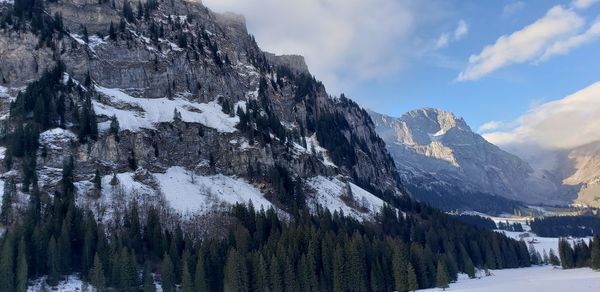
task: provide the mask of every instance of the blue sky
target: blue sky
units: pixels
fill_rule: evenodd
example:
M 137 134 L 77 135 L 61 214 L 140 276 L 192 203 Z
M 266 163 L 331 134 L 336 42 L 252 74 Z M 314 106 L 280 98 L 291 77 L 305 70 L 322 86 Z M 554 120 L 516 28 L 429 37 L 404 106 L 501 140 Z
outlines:
M 263 49 L 277 53 L 296 53 L 304 55 L 312 72 L 324 82 L 332 94 L 343 92 L 364 106 L 396 117 L 409 110 L 424 107 L 432 107 L 451 111 L 464 118 L 474 130 L 491 120 L 502 126 L 492 131 L 512 131 L 529 112 L 551 101 L 561 99 L 600 80 L 600 25 L 593 27 L 600 15 L 600 4 L 597 0 L 529 1 L 501 0 L 433 0 L 429 1 L 407 0 L 308 0 L 302 1 L 280 0 L 203 0 L 208 7 L 217 11 L 230 11 L 245 14 L 250 32 L 254 34 Z M 470 56 L 482 55 L 479 61 L 470 62 Z M 485 47 L 490 47 L 489 52 L 483 53 Z

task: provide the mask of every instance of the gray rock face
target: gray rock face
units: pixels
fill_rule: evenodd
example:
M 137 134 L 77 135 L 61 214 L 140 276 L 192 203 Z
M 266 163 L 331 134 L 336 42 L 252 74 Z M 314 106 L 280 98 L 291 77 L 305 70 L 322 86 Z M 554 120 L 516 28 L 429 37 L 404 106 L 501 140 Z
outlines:
M 401 118 L 394 118 L 372 112 L 370 113 L 379 135 L 386 141 L 387 147 L 395 161 L 399 170 L 408 182 L 414 176 L 433 176 L 441 182 L 469 191 L 483 192 L 529 203 L 562 202 L 562 198 L 547 196 L 557 190 L 555 184 L 542 174 L 538 174 L 525 162 L 519 158 L 500 149 L 472 131 L 462 118 L 458 118 L 451 113 L 433 109 L 421 109 L 406 113 Z
M 89 77 L 95 86 L 119 90 L 141 101 L 160 98 L 177 99 L 202 105 L 220 99 L 236 104 L 253 100 L 263 103 L 259 96 L 259 84 L 263 81 L 265 102 L 285 127 L 289 137 L 284 141 L 275 138 L 266 144 L 249 143 L 248 135 L 239 130 L 224 133 L 202 123 L 162 117 L 151 129 L 123 130 L 116 136 L 102 130 L 97 141 L 83 142 L 72 136 L 60 140 L 60 148 L 51 140 L 42 143 L 48 153 L 38 160 L 38 171 L 60 168 L 64 157 L 75 156 L 78 180 L 90 180 L 97 168 L 104 174 L 127 171 L 133 159 L 140 166 L 153 172 L 159 172 L 171 166 L 182 166 L 205 174 L 218 173 L 246 177 L 259 175 L 267 178 L 269 169 L 276 165 L 286 168 L 294 178 L 304 179 L 319 175 L 339 175 L 360 179 L 361 184 L 373 190 L 401 195 L 396 170 L 382 140 L 378 138 L 368 114 L 354 103 L 330 98 L 323 85 L 317 82 L 310 83 L 310 90 L 304 92 L 297 80 L 309 71 L 301 56 L 276 56 L 263 53 L 246 30 L 244 18 L 233 14 L 214 14 L 200 3 L 177 0 L 161 2 L 147 19 L 143 18 L 118 29 L 122 16 L 122 2 L 100 4 L 96 1 L 78 0 L 63 0 L 49 5 L 49 12 L 62 14 L 68 33 L 61 39 L 54 39 L 54 49 L 36 46 L 38 37 L 27 33 L 17 34 L 8 30 L 0 31 L 0 71 L 3 77 L 2 85 L 9 88 L 17 88 L 39 78 L 46 69 L 54 66 L 59 59 L 65 64 L 68 75 L 81 84 Z M 297 145 L 305 137 L 315 136 L 315 125 L 322 116 L 335 113 L 341 115 L 348 125 L 339 130 L 352 146 L 357 162 L 352 165 L 328 165 L 309 151 L 299 151 Z M 130 112 L 131 118 L 151 114 L 97 92 L 89 85 L 85 90 L 92 92 L 94 103 Z M 294 76 L 277 75 L 278 66 L 286 67 Z M 81 25 L 86 27 L 90 36 L 87 44 L 81 37 Z M 108 37 L 111 22 L 117 30 L 116 39 Z M 107 126 L 110 116 L 100 114 L 98 121 Z M 6 105 L 9 101 L 8 95 L 1 100 Z M 74 99 L 74 107 L 82 102 Z

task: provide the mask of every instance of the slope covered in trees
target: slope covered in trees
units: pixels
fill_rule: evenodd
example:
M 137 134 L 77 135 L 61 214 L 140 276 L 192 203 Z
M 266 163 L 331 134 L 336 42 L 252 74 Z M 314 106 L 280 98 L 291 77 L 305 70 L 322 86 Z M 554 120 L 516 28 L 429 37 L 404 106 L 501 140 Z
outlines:
M 91 212 L 76 207 L 73 184 L 73 159 L 65 161 L 61 188 L 51 196 L 40 193 L 35 186 L 30 197 L 29 208 L 23 219 L 12 225 L 2 239 L 0 265 L 0 291 L 24 291 L 26 281 L 45 275 L 47 284 L 54 285 L 65 276 L 76 274 L 99 289 L 111 287 L 125 292 L 151 286 L 153 272 L 159 275 L 164 291 L 175 291 L 175 285 L 181 285 L 183 291 L 240 291 L 269 289 L 273 291 L 405 291 L 416 288 L 444 287 L 462 272 L 474 276 L 475 268 L 513 268 L 531 265 L 525 242 L 517 242 L 497 233 L 476 229 L 455 221 L 445 214 L 405 198 L 397 205 L 411 214 L 406 216 L 391 207 L 385 207 L 374 222 L 364 224 L 336 212 L 318 210 L 313 216 L 303 211 L 290 220 L 282 220 L 273 209 L 257 211 L 251 206 L 237 205 L 224 215 L 228 223 L 224 230 L 210 236 L 199 237 L 187 232 L 179 220 L 167 225 L 160 220 L 162 210 L 132 202 L 111 225 L 96 222 Z

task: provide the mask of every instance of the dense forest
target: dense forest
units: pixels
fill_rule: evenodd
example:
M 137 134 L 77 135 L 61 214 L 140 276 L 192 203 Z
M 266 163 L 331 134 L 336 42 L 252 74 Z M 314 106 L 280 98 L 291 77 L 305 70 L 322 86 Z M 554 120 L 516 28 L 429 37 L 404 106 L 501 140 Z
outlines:
M 492 219 L 476 215 L 470 215 L 462 214 L 460 215 L 454 216 L 458 221 L 485 229 L 492 230 L 497 229 L 497 225 L 496 224 Z
M 565 237 L 569 236 L 576 237 L 585 237 L 600 234 L 600 217 L 584 216 L 557 216 L 553 217 L 537 218 L 530 222 L 531 229 L 538 235 L 544 237 Z
M 160 217 L 162 210 L 146 206 L 143 212 L 136 202 L 131 202 L 111 224 L 97 223 L 92 213 L 76 206 L 73 179 L 73 159 L 65 162 L 61 186 L 52 196 L 42 193 L 33 185 L 28 209 L 21 220 L 15 220 L 3 237 L 0 252 L 0 291 L 24 291 L 28 281 L 47 274 L 46 283 L 51 286 L 68 275 L 76 274 L 101 290 L 109 287 L 124 291 L 154 291 L 151 283 L 158 279 L 165 291 L 175 291 L 175 285 L 180 285 L 182 291 L 244 291 L 248 290 L 295 291 L 406 291 L 418 288 L 445 287 L 462 272 L 474 277 L 476 268 L 513 268 L 531 265 L 526 243 L 509 239 L 499 234 L 474 228 L 455 221 L 445 214 L 406 198 L 402 200 L 402 209 L 417 215 L 405 215 L 391 207 L 385 207 L 378 216 L 376 222 L 362 223 L 338 213 L 319 209 L 315 214 L 301 213 L 289 219 L 282 219 L 274 209 L 256 211 L 252 206 L 237 205 L 223 215 L 231 223 L 216 233 L 226 235 L 198 237 L 188 232 L 178 224 L 162 224 Z

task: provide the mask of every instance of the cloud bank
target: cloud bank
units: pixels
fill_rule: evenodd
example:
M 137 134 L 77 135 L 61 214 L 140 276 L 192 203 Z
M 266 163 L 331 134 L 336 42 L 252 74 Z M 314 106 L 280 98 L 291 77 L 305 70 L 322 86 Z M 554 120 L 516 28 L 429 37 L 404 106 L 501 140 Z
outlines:
M 510 34 L 499 37 L 494 44 L 485 46 L 479 54 L 471 55 L 468 61 L 468 66 L 457 76 L 457 81 L 470 81 L 477 80 L 501 68 L 511 65 L 529 62 L 540 63 L 549 59 L 554 56 L 567 54 L 573 49 L 595 40 L 600 37 L 600 21 L 596 20 L 582 32 L 581 30 L 586 24 L 586 20 L 577 12 L 586 9 L 600 1 L 600 0 L 574 0 L 569 8 L 559 5 L 553 7 L 541 18 L 529 25 Z M 511 11 L 521 2 L 507 5 L 504 12 Z
M 464 71 L 460 73 L 457 79 L 459 81 L 467 81 L 480 79 L 494 71 L 506 66 L 513 64 L 531 61 L 540 56 L 544 51 L 548 47 L 575 34 L 584 25 L 584 19 L 573 11 L 559 6 L 555 6 L 548 11 L 545 16 L 520 30 L 508 35 L 501 36 L 494 44 L 486 46 L 479 54 L 470 56 L 468 66 Z
M 535 145 L 539 148 L 551 150 L 570 149 L 600 140 L 600 81 L 562 99 L 542 104 L 533 108 L 526 114 L 508 124 L 514 126 L 509 130 L 491 132 L 483 135 L 490 142 L 505 148 L 514 148 L 519 145 Z
M 203 0 L 204 5 L 218 12 L 229 11 L 245 15 L 251 32 L 256 36 L 258 42 L 263 49 L 278 54 L 299 54 L 304 55 L 312 72 L 335 91 L 354 82 L 384 76 L 406 66 L 402 53 L 398 49 L 398 44 L 407 44 L 415 23 L 415 1 L 409 0 L 304 0 L 300 1 L 282 0 Z

